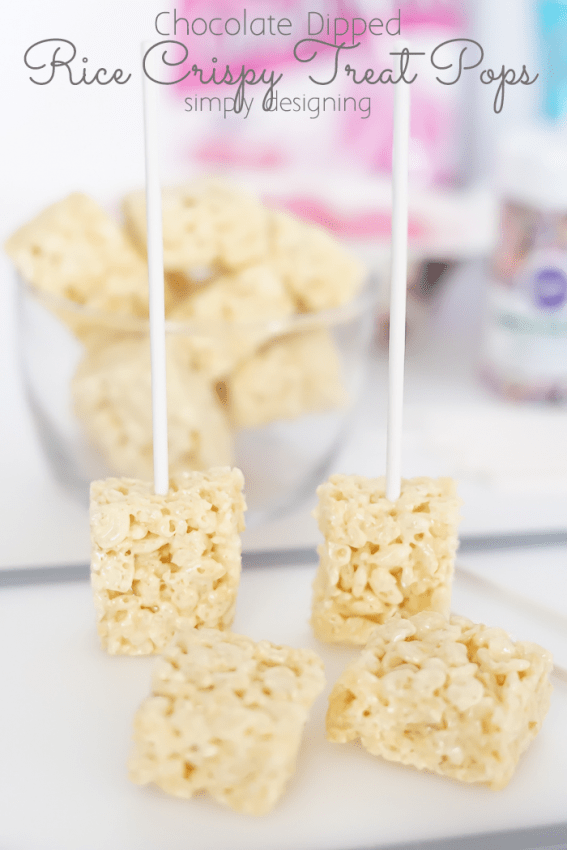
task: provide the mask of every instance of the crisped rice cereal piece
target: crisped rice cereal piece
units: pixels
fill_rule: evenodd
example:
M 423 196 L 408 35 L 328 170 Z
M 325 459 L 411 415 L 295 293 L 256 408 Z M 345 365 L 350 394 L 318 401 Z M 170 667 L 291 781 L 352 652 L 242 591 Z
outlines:
M 203 179 L 187 186 L 165 189 L 162 194 L 164 245 L 164 263 L 166 270 L 191 274 L 195 269 L 218 268 L 233 270 L 264 260 L 269 252 L 268 214 L 256 199 L 218 179 Z M 145 249 L 146 233 L 145 193 L 135 192 L 125 198 L 123 207 L 128 229 L 137 244 Z
M 153 459 L 150 348 L 148 338 L 115 342 L 98 351 L 86 353 L 72 381 L 72 389 L 75 411 L 82 423 L 90 441 L 114 473 L 150 480 L 153 476 Z M 190 367 L 183 341 L 172 338 L 167 340 L 167 381 L 169 461 L 172 474 L 193 469 L 206 469 L 211 466 L 231 464 L 233 459 L 233 443 L 227 417 L 215 396 L 206 375 L 201 374 Z
M 206 372 L 211 379 L 216 380 L 228 374 L 240 361 L 249 356 L 264 342 L 274 335 L 270 325 L 271 320 L 283 319 L 293 313 L 294 305 L 281 281 L 267 265 L 259 264 L 228 275 L 221 276 L 199 288 L 196 292 L 183 300 L 169 315 L 173 322 L 189 322 L 192 331 L 185 336 L 185 344 L 190 360 L 196 367 Z
M 362 287 L 365 273 L 364 266 L 341 246 L 331 235 L 321 228 L 302 222 L 285 213 L 273 211 L 270 215 L 272 248 L 271 261 L 272 267 L 283 280 L 300 311 L 309 312 L 338 307 L 355 297 Z
M 294 770 L 301 738 L 311 705 L 324 686 L 323 663 L 313 651 L 275 645 L 265 640 L 257 643 L 246 637 L 205 629 L 179 632 L 158 663 L 153 676 L 153 693 L 142 705 L 135 718 L 134 729 L 135 750 L 129 763 L 131 780 L 140 784 L 154 782 L 165 791 L 180 797 L 189 798 L 202 789 L 237 812 L 256 815 L 266 814 L 280 798 Z
M 355 475 L 335 475 L 318 488 L 319 502 L 315 515 L 325 540 L 319 548 L 320 563 L 314 584 L 312 623 L 316 636 L 325 641 L 364 645 L 373 629 L 397 614 L 408 616 L 428 609 L 448 615 L 455 554 L 458 545 L 457 530 L 460 503 L 453 480 L 448 478 L 431 479 L 425 477 L 403 480 L 399 499 L 393 503 L 387 499 L 385 478 L 370 479 Z
M 257 427 L 279 419 L 294 419 L 304 414 L 323 411 L 343 406 L 347 401 L 347 395 L 341 377 L 341 367 L 337 351 L 332 338 L 326 330 L 312 330 L 284 337 L 268 344 L 239 366 L 226 382 L 229 415 L 234 426 L 240 428 Z
M 6 250 L 24 279 L 41 291 L 107 313 L 121 313 L 143 317 L 148 316 L 148 289 L 146 264 L 129 242 L 120 228 L 95 201 L 80 193 L 75 193 L 45 209 L 37 217 L 14 233 L 6 244 Z M 74 327 L 74 322 L 79 320 L 67 310 L 62 318 Z
M 454 616 L 449 619 L 438 613 L 424 611 L 407 619 L 395 618 L 376 628 L 363 652 L 341 675 L 330 696 L 327 718 L 327 736 L 333 742 L 346 742 L 358 738 L 370 753 L 466 782 L 488 784 L 494 791 L 505 787 L 512 775 L 520 757 L 539 730 L 549 707 L 551 688 L 548 678 L 552 665 L 551 655 L 539 646 L 528 642 L 512 642 L 506 632 Z
M 263 322 L 268 320 L 286 317 L 294 313 L 294 305 L 281 280 L 267 264 L 256 264 L 245 269 L 218 277 L 183 300 L 171 315 L 172 320 L 194 320 L 200 322 L 245 323 Z
M 142 655 L 161 652 L 178 628 L 209 627 L 223 629 L 229 628 L 233 619 L 241 567 L 241 545 L 239 532 L 244 529 L 243 512 L 246 506 L 242 495 L 243 477 L 239 469 L 213 468 L 206 472 L 185 473 L 171 480 L 168 495 L 156 495 L 151 484 L 133 479 L 114 478 L 92 482 L 90 513 L 92 551 L 91 576 L 97 619 L 97 629 L 103 648 L 112 654 Z

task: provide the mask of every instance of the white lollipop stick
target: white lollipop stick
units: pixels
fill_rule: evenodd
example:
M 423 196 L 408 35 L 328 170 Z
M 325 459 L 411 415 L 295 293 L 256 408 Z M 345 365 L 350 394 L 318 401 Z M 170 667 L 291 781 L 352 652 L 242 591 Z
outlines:
M 157 131 L 157 107 L 155 86 L 143 72 L 143 88 L 146 188 L 147 238 L 151 363 L 151 379 L 153 435 L 154 489 L 156 494 L 166 495 L 169 488 L 167 417 L 165 323 L 161 191 L 158 166 L 159 150 Z M 143 43 L 142 56 L 147 50 L 151 43 Z
M 386 478 L 386 496 L 391 502 L 399 498 L 401 487 L 401 450 L 405 341 L 408 239 L 408 157 L 410 126 L 410 85 L 402 81 L 395 85 L 392 178 L 392 234 L 389 337 L 389 369 Z M 407 47 L 406 42 L 398 45 L 400 51 Z

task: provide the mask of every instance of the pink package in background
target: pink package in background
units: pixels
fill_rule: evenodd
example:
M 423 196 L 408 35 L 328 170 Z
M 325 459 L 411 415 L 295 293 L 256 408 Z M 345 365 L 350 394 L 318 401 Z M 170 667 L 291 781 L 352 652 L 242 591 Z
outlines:
M 318 5 L 304 0 L 248 0 L 241 7 L 227 0 L 178 0 L 160 23 L 163 35 L 182 42 L 189 50 L 189 61 L 202 69 L 206 78 L 215 66 L 221 69 L 227 64 L 238 73 L 243 65 L 259 73 L 264 68 L 284 76 L 277 86 L 278 105 L 270 114 L 260 108 L 265 86 L 247 86 L 246 101 L 254 100 L 249 110 L 224 115 L 215 102 L 209 105 L 208 98 L 234 97 L 234 87 L 203 85 L 193 74 L 170 88 L 177 111 L 177 144 L 175 156 L 181 166 L 202 170 L 217 168 L 281 171 L 316 169 L 321 172 L 340 169 L 343 174 L 390 174 L 391 157 L 393 85 L 356 83 L 343 71 L 347 63 L 356 69 L 357 79 L 368 69 L 396 68 L 397 57 L 392 57 L 398 28 L 413 50 L 426 52 L 414 67 L 419 76 L 412 85 L 411 164 L 413 178 L 426 187 L 452 184 L 458 175 L 460 148 L 457 131 L 463 87 L 439 85 L 429 59 L 432 50 L 447 39 L 467 37 L 467 22 L 462 3 L 451 0 L 355 0 Z M 353 34 L 353 29 L 378 18 L 383 22 L 382 34 Z M 335 53 L 333 45 L 346 43 L 338 59 L 336 80 L 323 86 L 309 80 L 310 75 L 321 82 L 332 78 Z M 300 62 L 293 54 L 298 41 L 310 38 L 327 43 L 305 42 L 297 47 L 297 57 L 306 59 L 316 48 L 320 54 L 310 62 Z M 199 34 L 213 18 L 218 18 L 212 26 L 221 35 Z M 277 21 L 288 18 L 292 25 L 277 32 Z M 285 113 L 280 104 L 286 96 L 291 102 Z M 223 30 L 229 19 L 233 36 Z M 255 36 L 249 27 L 256 18 Z M 174 14 L 179 22 L 173 33 Z M 244 11 L 247 29 L 244 35 Z

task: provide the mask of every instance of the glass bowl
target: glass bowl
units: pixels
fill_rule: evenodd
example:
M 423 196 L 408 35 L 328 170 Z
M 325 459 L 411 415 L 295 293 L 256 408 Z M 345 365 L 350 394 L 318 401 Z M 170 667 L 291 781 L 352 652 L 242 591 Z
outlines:
M 269 321 L 242 323 L 166 322 L 170 475 L 182 469 L 235 464 L 245 473 L 248 526 L 278 517 L 302 502 L 326 476 L 351 427 L 364 382 L 372 338 L 376 284 L 371 277 L 358 297 L 341 307 L 314 313 L 302 313 Z M 147 319 L 102 312 L 39 291 L 20 278 L 18 285 L 21 357 L 26 392 L 44 451 L 58 480 L 87 503 L 90 480 L 116 475 L 152 479 L 149 325 Z

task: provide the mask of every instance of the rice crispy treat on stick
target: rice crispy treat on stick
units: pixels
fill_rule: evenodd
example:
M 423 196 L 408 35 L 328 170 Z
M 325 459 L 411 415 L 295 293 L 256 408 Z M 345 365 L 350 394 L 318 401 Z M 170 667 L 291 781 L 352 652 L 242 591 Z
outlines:
M 203 179 L 187 186 L 164 189 L 162 195 L 164 243 L 164 266 L 167 271 L 182 272 L 191 275 L 193 270 L 216 269 L 234 270 L 265 260 L 269 251 L 268 213 L 255 198 L 223 181 L 214 179 Z M 140 191 L 131 194 L 125 198 L 123 205 L 127 228 L 135 242 L 145 251 L 146 241 L 146 225 L 145 194 Z
M 103 648 L 112 654 L 144 655 L 162 652 L 179 628 L 229 628 L 233 619 L 241 567 L 241 548 L 240 533 L 244 528 L 243 476 L 239 469 L 214 468 L 206 472 L 185 473 L 171 480 L 169 492 L 165 496 L 154 494 L 152 484 L 134 479 L 114 478 L 92 482 L 90 513 L 92 551 L 91 576 L 97 619 L 97 629 Z
M 376 628 L 363 652 L 341 675 L 330 696 L 327 718 L 327 737 L 333 742 L 346 742 L 358 738 L 369 752 L 387 759 L 471 783 L 483 783 L 495 790 L 505 787 L 511 778 L 521 755 L 538 732 L 549 707 L 551 688 L 548 677 L 552 664 L 550 653 L 530 642 L 513 642 L 503 630 L 484 626 L 455 615 L 449 619 L 436 612 L 421 612 L 408 619 L 396 618 Z
M 165 791 L 180 797 L 189 798 L 199 791 L 205 791 L 234 811 L 261 816 L 271 810 L 281 796 L 294 770 L 303 731 L 311 705 L 324 686 L 323 663 L 313 651 L 275 645 L 265 640 L 257 643 L 246 637 L 209 629 L 189 630 L 178 633 L 159 661 L 154 672 L 152 695 L 141 705 L 134 722 L 135 749 L 129 763 L 131 780 L 140 784 L 153 782 Z
M 338 353 L 331 336 L 325 329 L 302 332 L 277 339 L 263 347 L 251 357 L 239 365 L 226 381 L 227 404 L 231 423 L 238 428 L 249 428 L 262 426 L 275 420 L 296 418 L 306 413 L 320 412 L 344 406 L 348 400 L 342 379 Z
M 72 381 L 72 392 L 75 410 L 93 447 L 99 452 L 113 473 L 149 480 L 153 479 L 153 456 L 150 352 L 147 338 L 112 343 L 98 351 L 86 353 Z M 171 338 L 167 342 L 167 376 L 169 460 L 172 473 L 232 464 L 233 459 L 233 440 L 226 415 L 214 394 L 207 376 L 191 368 L 182 339 Z
M 283 212 L 272 212 L 270 216 L 271 232 L 271 264 L 275 271 L 283 280 L 299 311 L 308 312 L 324 310 L 341 306 L 356 296 L 363 286 L 365 273 L 364 265 L 345 249 L 328 233 L 320 227 L 304 223 Z
M 14 233 L 6 244 L 6 250 L 24 279 L 46 294 L 67 299 L 79 305 L 86 305 L 96 311 L 146 317 L 148 313 L 148 290 L 146 264 L 111 217 L 93 200 L 81 193 L 74 193 L 42 211 L 37 217 Z M 65 309 L 60 316 L 80 338 L 82 330 L 89 331 L 91 322 Z
M 392 503 L 387 499 L 385 478 L 368 479 L 357 475 L 335 475 L 318 488 L 319 502 L 315 515 L 325 540 L 319 548 L 320 562 L 314 584 L 312 623 L 316 636 L 324 641 L 364 645 L 375 627 L 398 614 L 408 617 L 424 609 L 448 614 L 455 555 L 458 545 L 457 530 L 460 503 L 453 480 L 448 478 L 433 479 L 422 477 L 402 481 L 400 498 Z

